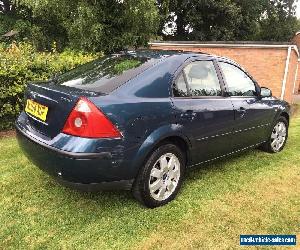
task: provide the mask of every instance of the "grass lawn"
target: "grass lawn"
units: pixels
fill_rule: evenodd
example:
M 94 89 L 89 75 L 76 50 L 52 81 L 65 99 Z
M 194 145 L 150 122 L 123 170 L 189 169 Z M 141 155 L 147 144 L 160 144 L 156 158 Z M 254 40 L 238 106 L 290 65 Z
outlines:
M 95 194 L 80 193 L 61 186 L 50 177 L 31 164 L 22 154 L 14 137 L 0 139 L 0 249 L 133 249 L 239 249 L 239 234 L 297 234 L 300 242 L 300 115 L 291 120 L 290 137 L 284 152 L 274 155 L 254 150 L 197 168 L 188 173 L 183 188 L 176 200 L 164 207 L 152 210 L 140 206 L 131 196 L 130 192 L 103 192 Z M 286 249 L 296 249 L 291 247 Z

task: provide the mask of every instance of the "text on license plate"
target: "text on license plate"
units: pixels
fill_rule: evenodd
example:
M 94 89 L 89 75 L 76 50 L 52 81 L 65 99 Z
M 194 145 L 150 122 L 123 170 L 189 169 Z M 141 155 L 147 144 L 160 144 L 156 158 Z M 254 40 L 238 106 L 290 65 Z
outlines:
M 26 103 L 25 111 L 31 115 L 37 118 L 38 118 L 43 121 L 46 121 L 48 111 L 48 107 L 47 107 L 29 99 L 28 99 Z

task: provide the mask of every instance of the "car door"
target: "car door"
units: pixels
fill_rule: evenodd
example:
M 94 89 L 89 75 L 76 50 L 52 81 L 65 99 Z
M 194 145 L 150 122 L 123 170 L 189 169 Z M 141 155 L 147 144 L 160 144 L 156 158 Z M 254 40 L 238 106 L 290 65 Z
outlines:
M 245 71 L 238 66 L 226 61 L 219 61 L 218 63 L 220 67 L 227 90 L 228 95 L 229 95 L 234 108 L 235 117 L 235 121 L 233 141 L 232 140 L 235 150 L 236 150 L 255 145 L 266 140 L 273 120 L 275 115 L 275 111 L 272 106 L 270 101 L 262 99 L 259 94 L 260 90 L 259 86 L 256 83 Z
M 173 96 L 172 100 L 176 115 L 178 124 L 182 126 L 182 131 L 190 139 L 192 146 L 192 150 L 191 154 L 194 164 L 206 161 L 223 155 L 232 151 L 231 144 L 232 134 L 234 122 L 234 113 L 232 104 L 229 98 L 223 97 L 224 91 L 221 76 L 215 67 L 215 61 L 211 60 L 196 60 L 186 64 L 180 72 L 174 84 Z

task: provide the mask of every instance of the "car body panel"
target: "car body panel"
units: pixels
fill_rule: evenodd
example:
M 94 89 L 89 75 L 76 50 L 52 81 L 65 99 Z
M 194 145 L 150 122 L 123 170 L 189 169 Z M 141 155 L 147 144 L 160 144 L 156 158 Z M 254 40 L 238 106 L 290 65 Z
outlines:
M 249 147 L 266 141 L 269 135 L 278 109 L 274 107 L 274 103 L 277 99 L 273 97 L 266 98 L 262 98 L 258 96 L 231 96 L 229 97 L 232 103 L 234 111 L 235 121 L 234 132 L 232 143 L 233 150 L 235 151 L 243 147 Z M 225 62 L 235 66 L 247 75 L 251 79 L 255 86 L 257 94 L 260 90 L 260 87 L 254 78 L 244 69 L 238 64 L 232 61 L 225 58 L 216 58 L 217 63 L 221 62 Z M 222 77 L 223 85 L 226 91 L 228 91 L 228 84 L 221 68 L 218 64 L 217 68 Z M 282 102 L 283 106 L 287 103 Z
M 250 146 L 265 141 L 269 134 L 269 129 L 276 114 L 276 111 L 272 107 L 271 102 L 255 97 L 251 97 L 247 98 L 231 98 L 232 103 L 234 107 L 235 117 L 235 124 L 234 133 L 236 133 L 236 136 L 234 136 L 234 142 L 233 140 L 234 150 L 242 146 Z M 243 139 L 247 137 L 247 140 Z
M 72 88 L 68 88 L 64 86 L 56 86 L 49 82 L 40 82 L 39 84 L 35 83 L 29 84 L 25 93 L 25 100 L 30 99 L 42 104 L 48 107 L 49 109 L 46 122 L 42 122 L 29 115 L 27 122 L 31 124 L 34 128 L 46 136 L 52 138 L 60 132 L 64 125 L 65 121 L 69 114 L 71 109 L 74 107 L 77 101 L 80 96 L 99 96 L 100 94 L 77 89 Z
M 205 161 L 217 157 L 215 156 L 226 154 L 232 151 L 231 145 L 233 129 L 234 129 L 234 113 L 231 101 L 225 98 L 197 99 L 188 100 L 188 99 L 173 98 L 173 102 L 178 122 L 183 129 L 182 133 L 186 135 L 191 141 L 193 147 L 192 156 L 192 164 Z M 226 139 L 227 143 L 222 142 Z

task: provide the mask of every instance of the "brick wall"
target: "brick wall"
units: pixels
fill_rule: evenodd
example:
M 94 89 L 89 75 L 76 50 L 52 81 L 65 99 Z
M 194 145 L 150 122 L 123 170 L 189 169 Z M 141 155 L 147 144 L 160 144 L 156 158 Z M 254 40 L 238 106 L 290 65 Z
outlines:
M 161 45 L 159 43 L 151 44 L 151 49 L 174 50 L 178 50 L 198 52 L 213 54 L 230 58 L 237 62 L 251 74 L 258 82 L 262 86 L 270 88 L 275 96 L 280 98 L 281 94 L 286 62 L 288 51 L 288 45 L 281 47 L 267 47 L 259 48 L 248 46 L 250 47 L 234 47 L 234 44 L 230 47 L 224 47 L 220 45 L 220 47 L 212 47 L 201 44 L 200 46 L 194 45 L 189 46 L 185 45 L 180 46 L 180 43 L 175 45 L 166 43 Z M 298 56 L 295 49 L 292 48 L 289 65 L 289 71 L 287 79 L 286 88 L 284 99 L 292 103 L 292 97 Z M 296 84 L 298 86 L 300 82 L 300 76 Z M 300 38 L 299 40 L 299 46 L 300 44 Z M 299 72 L 300 74 L 300 67 Z

